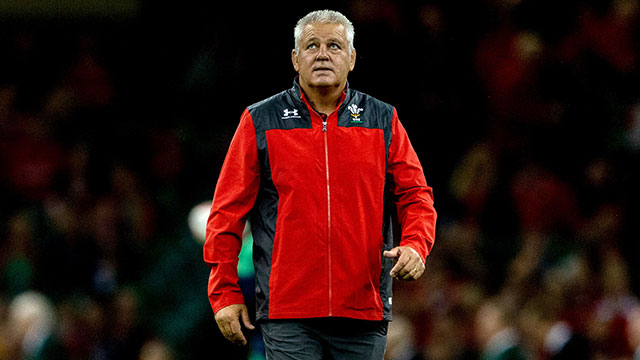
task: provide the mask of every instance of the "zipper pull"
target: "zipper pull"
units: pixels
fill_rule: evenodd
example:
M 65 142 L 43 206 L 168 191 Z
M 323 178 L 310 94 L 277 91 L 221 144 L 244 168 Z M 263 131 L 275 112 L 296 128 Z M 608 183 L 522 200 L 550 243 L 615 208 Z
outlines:
M 321 116 L 323 120 L 322 125 L 323 123 L 323 126 L 322 131 L 325 132 L 327 131 L 327 118 L 326 114 L 321 114 Z

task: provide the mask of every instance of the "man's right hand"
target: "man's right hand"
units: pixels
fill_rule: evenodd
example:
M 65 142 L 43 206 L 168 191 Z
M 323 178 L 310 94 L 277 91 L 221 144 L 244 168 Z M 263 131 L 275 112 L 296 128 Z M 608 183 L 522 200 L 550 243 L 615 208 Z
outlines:
M 219 310 L 215 315 L 215 319 L 221 332 L 226 339 L 237 345 L 246 345 L 247 342 L 241 328 L 240 319 L 245 327 L 250 330 L 254 330 L 256 328 L 251 324 L 247 307 L 243 304 L 233 304 Z

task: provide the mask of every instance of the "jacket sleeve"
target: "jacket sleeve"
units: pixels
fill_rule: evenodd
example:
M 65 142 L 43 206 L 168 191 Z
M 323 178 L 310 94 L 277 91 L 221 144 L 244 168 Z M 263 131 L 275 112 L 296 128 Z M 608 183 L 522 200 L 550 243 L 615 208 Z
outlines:
M 206 229 L 206 239 L 203 250 L 204 260 L 211 268 L 208 284 L 208 296 L 214 313 L 228 305 L 244 303 L 244 299 L 238 283 L 238 274 L 237 270 L 238 258 L 242 244 L 242 235 L 247 217 L 254 205 L 260 184 L 260 167 L 258 159 L 255 129 L 250 113 L 245 109 L 230 145 L 219 176 Z
M 435 227 L 437 215 L 434 206 L 432 188 L 427 185 L 422 167 L 405 130 L 398 118 L 396 110 L 393 111 L 392 138 L 389 153 L 389 159 L 387 171 L 391 177 L 391 190 L 397 209 L 398 219 L 401 229 L 400 245 L 410 247 L 417 252 L 423 261 L 430 252 L 435 240 Z

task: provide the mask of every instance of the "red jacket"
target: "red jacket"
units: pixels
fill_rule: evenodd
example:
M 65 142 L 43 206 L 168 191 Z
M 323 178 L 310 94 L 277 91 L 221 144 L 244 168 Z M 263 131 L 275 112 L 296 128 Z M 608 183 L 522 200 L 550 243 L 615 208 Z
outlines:
M 351 89 L 346 89 L 336 110 L 326 118 L 317 113 L 308 103 L 295 81 L 293 88 L 251 106 L 244 111 L 220 173 L 207 226 L 204 259 L 211 267 L 209 298 L 214 312 L 228 305 L 244 302 L 238 283 L 237 266 L 244 223 L 250 218 L 254 244 L 254 261 L 256 272 L 256 306 L 258 319 L 301 318 L 336 316 L 372 320 L 391 319 L 391 280 L 389 273 L 394 261 L 383 257 L 382 252 L 393 247 L 390 211 L 397 211 L 401 232 L 400 245 L 410 246 L 425 260 L 434 242 L 436 216 L 431 189 L 426 183 L 422 168 L 394 108 L 372 97 Z

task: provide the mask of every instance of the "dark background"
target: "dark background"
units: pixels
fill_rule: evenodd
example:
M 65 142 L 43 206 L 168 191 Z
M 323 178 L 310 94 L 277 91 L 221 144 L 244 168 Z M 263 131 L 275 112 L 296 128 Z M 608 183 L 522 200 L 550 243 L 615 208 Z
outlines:
M 191 208 L 211 199 L 226 150 L 243 108 L 291 86 L 295 73 L 290 62 L 295 22 L 311 10 L 329 8 L 341 11 L 354 22 L 357 60 L 349 85 L 396 106 L 434 192 L 439 217 L 437 241 L 421 281 L 396 285 L 395 314 L 411 319 L 415 349 L 426 358 L 478 358 L 481 348 L 471 329 L 479 306 L 495 296 L 508 299 L 509 308 L 536 307 L 565 321 L 588 340 L 590 354 L 612 359 L 631 356 L 634 345 L 626 341 L 628 314 L 638 301 L 638 195 L 640 136 L 638 2 L 633 0 L 507 1 L 419 1 L 353 0 L 303 4 L 268 2 L 188 2 L 122 1 L 120 8 L 100 2 L 46 2 L 50 8 L 38 12 L 29 1 L 21 7 L 0 3 L 0 334 L 12 334 L 9 305 L 15 296 L 31 289 L 43 294 L 55 305 L 58 329 L 54 336 L 69 358 L 138 358 L 143 346 L 155 339 L 177 358 L 205 358 L 235 350 L 243 358 L 250 349 L 233 350 L 219 337 L 206 297 L 207 267 L 186 222 Z M 539 356 L 539 345 L 516 320 L 525 351 Z M 19 351 L 9 335 L 0 339 L 0 358 L 11 358 Z

